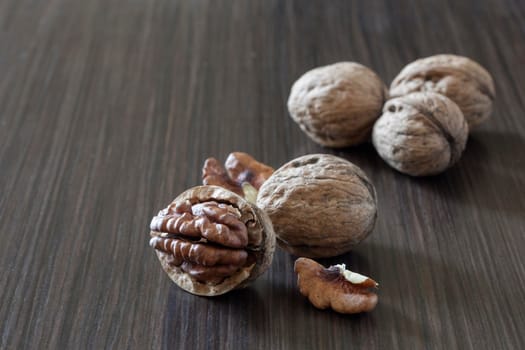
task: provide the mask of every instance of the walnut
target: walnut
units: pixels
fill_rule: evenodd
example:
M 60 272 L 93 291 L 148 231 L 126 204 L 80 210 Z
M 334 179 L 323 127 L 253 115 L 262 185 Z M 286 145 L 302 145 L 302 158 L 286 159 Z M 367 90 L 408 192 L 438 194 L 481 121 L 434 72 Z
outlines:
M 311 139 L 321 145 L 331 147 L 344 147 L 358 144 L 368 140 L 373 123 L 379 116 L 386 97 L 386 87 L 379 77 L 370 69 L 360 64 L 352 62 L 341 62 L 308 71 L 293 84 L 288 101 L 288 109 L 292 118 Z
M 312 304 L 317 308 L 322 309 L 330 308 L 340 313 L 350 314 L 370 311 L 375 308 L 378 301 L 378 295 L 368 290 L 371 288 L 378 288 L 377 282 L 365 276 L 347 270 L 344 264 L 336 265 L 326 268 L 311 259 L 305 258 L 298 258 L 295 263 L 295 271 L 298 275 L 298 284 L 301 294 L 307 297 Z
M 266 214 L 243 198 L 223 188 L 215 186 L 199 186 L 188 190 L 179 195 L 168 207 L 162 210 L 151 221 L 150 245 L 154 248 L 164 270 L 179 287 L 193 294 L 211 296 L 223 294 L 233 289 L 242 287 L 257 277 L 268 268 L 271 262 L 275 245 L 275 237 L 271 223 Z
M 279 245 L 290 253 L 300 256 L 317 257 L 329 257 L 339 255 L 348 251 L 366 237 L 373 229 L 377 214 L 375 189 L 361 169 L 346 160 L 327 154 L 313 154 L 294 159 L 281 167 L 261 186 L 257 199 L 257 205 L 267 213 L 272 221 Z
M 254 203 L 257 195 L 257 191 L 264 182 L 273 173 L 274 169 L 264 164 L 257 161 L 248 154 L 241 152 L 232 152 L 227 158 L 224 167 L 214 158 L 208 158 L 205 162 L 202 171 L 203 185 L 215 185 L 223 187 L 239 195 L 244 197 L 251 202 Z
M 425 93 L 413 93 L 389 100 L 384 106 L 383 114 L 375 124 L 372 137 L 374 146 L 381 157 L 392 167 L 403 173 L 415 176 L 421 176 L 438 174 L 456 163 L 459 159 L 465 147 L 468 135 L 468 127 L 461 111 L 456 104 L 446 97 L 436 93 L 427 92 Z
M 474 61 L 465 57 L 447 54 L 441 54 L 417 60 L 406 66 L 393 81 L 390 87 L 390 97 L 398 97 L 412 92 L 423 91 L 437 92 L 446 96 L 456 103 L 463 113 L 470 128 L 486 120 L 492 114 L 492 105 L 495 95 L 495 90 L 492 77 L 484 68 Z

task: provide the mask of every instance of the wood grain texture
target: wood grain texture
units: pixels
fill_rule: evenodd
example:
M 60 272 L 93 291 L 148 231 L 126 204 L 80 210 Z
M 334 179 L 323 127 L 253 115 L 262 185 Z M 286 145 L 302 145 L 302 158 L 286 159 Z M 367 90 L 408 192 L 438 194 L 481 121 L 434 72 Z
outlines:
M 463 1 L 340 1 L 114 0 L 0 0 L 0 292 L 0 349 L 247 349 L 517 349 L 525 347 L 525 155 L 525 4 L 519 0 Z M 178 289 L 165 275 L 148 243 L 148 220 L 184 189 L 199 183 L 201 165 L 208 156 L 223 158 L 232 150 L 242 150 L 275 167 L 292 158 L 312 152 L 334 153 L 360 165 L 376 186 L 379 202 L 379 217 L 374 233 L 353 252 L 323 264 L 344 262 L 355 271 L 371 276 L 381 284 L 379 305 L 370 315 L 346 316 L 314 309 L 298 292 L 293 271 L 294 258 L 278 250 L 272 267 L 252 287 L 213 299 L 192 296 Z M 492 119 L 472 133 L 460 164 L 439 176 L 415 180 L 389 168 L 369 145 L 337 151 L 321 148 L 312 143 L 288 117 L 285 104 L 291 83 L 307 69 L 345 59 L 371 66 L 388 84 L 405 64 L 417 58 L 447 52 L 469 56 L 484 65 L 495 77 L 497 97 Z

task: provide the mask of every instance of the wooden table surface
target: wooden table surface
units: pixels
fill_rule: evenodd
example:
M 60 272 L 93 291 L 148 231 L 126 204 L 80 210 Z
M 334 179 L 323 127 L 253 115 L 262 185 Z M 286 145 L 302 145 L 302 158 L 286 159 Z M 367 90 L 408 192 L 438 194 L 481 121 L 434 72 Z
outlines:
M 93 0 L 5 0 L 0 2 L 0 131 L 0 349 L 404 349 L 521 349 L 525 348 L 525 2 L 517 0 L 425 1 L 367 1 Z M 223 160 L 230 151 L 242 150 L 275 167 L 299 155 L 321 152 L 336 154 L 358 164 L 375 184 L 379 200 L 379 217 L 373 233 L 351 253 L 322 263 L 344 262 L 352 269 L 380 281 L 380 301 L 374 312 L 350 317 L 315 309 L 298 293 L 293 267 L 294 258 L 278 249 L 270 269 L 249 288 L 215 298 L 196 297 L 182 291 L 165 275 L 148 243 L 149 219 L 182 191 L 199 183 L 202 162 L 211 155 Z M 286 103 L 291 83 L 309 68 L 344 60 L 358 61 L 372 68 L 388 83 L 411 60 L 438 53 L 456 53 L 476 59 L 494 75 L 497 94 L 492 119 L 472 132 L 460 163 L 440 176 L 414 179 L 391 170 L 376 154 L 371 144 L 340 150 L 322 148 L 310 141 L 287 115 Z

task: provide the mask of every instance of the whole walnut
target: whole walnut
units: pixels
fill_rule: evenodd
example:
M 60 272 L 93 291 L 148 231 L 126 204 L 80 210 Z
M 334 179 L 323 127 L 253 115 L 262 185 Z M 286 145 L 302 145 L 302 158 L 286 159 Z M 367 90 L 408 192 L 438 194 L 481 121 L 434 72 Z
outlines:
M 292 118 L 311 139 L 321 145 L 331 147 L 344 147 L 358 144 L 368 140 L 373 123 L 379 116 L 386 97 L 386 87 L 379 77 L 370 69 L 360 64 L 352 62 L 341 62 L 308 71 L 293 84 L 288 101 L 288 109 Z
M 403 173 L 414 176 L 435 175 L 450 167 L 458 161 L 465 147 L 468 135 L 468 126 L 459 107 L 444 95 L 429 92 L 421 93 L 417 92 L 389 100 L 384 106 L 383 113 L 374 126 L 372 137 L 373 144 L 381 157 L 392 167 Z
M 397 97 L 410 93 L 427 91 L 439 93 L 445 95 L 457 104 L 463 113 L 470 128 L 486 120 L 492 114 L 492 105 L 495 95 L 495 90 L 492 77 L 483 67 L 471 59 L 457 55 L 441 54 L 417 60 L 406 66 L 393 81 L 390 87 L 390 97 Z
M 278 244 L 284 249 L 297 256 L 316 257 L 331 257 L 345 253 L 369 235 L 373 229 L 377 215 L 376 193 L 374 187 L 362 170 L 353 164 L 336 156 L 325 154 L 314 154 L 300 157 L 287 163 L 273 173 L 260 188 L 257 199 L 257 205 L 267 213 L 273 224 Z

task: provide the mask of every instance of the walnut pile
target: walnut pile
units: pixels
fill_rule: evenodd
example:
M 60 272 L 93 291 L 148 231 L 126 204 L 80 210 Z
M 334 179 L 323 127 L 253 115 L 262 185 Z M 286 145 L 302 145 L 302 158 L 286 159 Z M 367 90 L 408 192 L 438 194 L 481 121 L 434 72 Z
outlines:
M 492 105 L 495 95 L 494 83 L 490 74 L 478 63 L 466 57 L 448 54 L 441 54 L 416 60 L 405 67 L 393 81 L 390 87 L 390 97 L 398 97 L 414 92 L 435 92 L 445 95 L 457 104 L 463 113 L 470 129 L 487 119 L 492 111 Z
M 272 222 L 280 246 L 294 255 L 312 257 L 330 257 L 346 253 L 371 233 L 375 224 L 377 213 L 376 193 L 374 187 L 361 169 L 344 159 L 329 154 L 313 154 L 294 159 L 275 171 L 271 177 L 261 186 L 257 199 L 257 205 L 268 214 Z
M 288 109 L 291 117 L 312 140 L 323 146 L 336 147 L 344 147 L 358 144 L 368 140 L 374 122 L 379 116 L 386 97 L 386 87 L 379 77 L 370 69 L 360 64 L 352 62 L 341 62 L 308 71 L 293 84 L 288 101 Z
M 275 170 L 243 152 L 232 152 L 223 166 L 216 158 L 207 158 L 202 170 L 203 186 L 191 188 L 180 195 L 151 221 L 150 243 L 166 273 L 181 288 L 196 295 L 215 296 L 246 286 L 268 268 L 271 263 L 276 241 L 285 251 L 300 257 L 295 264 L 300 292 L 317 308 L 329 308 L 342 313 L 354 313 L 370 311 L 377 305 L 378 296 L 369 290 L 378 284 L 368 277 L 347 270 L 344 263 L 326 268 L 309 258 L 334 257 L 348 252 L 372 232 L 377 218 L 377 200 L 374 186 L 360 168 L 344 159 L 328 154 L 310 154 L 292 160 Z M 301 76 L 292 86 L 287 105 L 291 117 L 312 140 L 323 146 L 347 147 L 371 140 L 379 155 L 391 166 L 400 172 L 414 176 L 436 175 L 457 163 L 465 148 L 470 128 L 490 117 L 495 92 L 492 77 L 483 67 L 468 58 L 454 55 L 438 55 L 418 60 L 406 66 L 393 81 L 389 93 L 378 75 L 363 65 L 352 62 L 342 62 L 313 69 Z
M 458 106 L 445 96 L 435 93 L 413 93 L 389 100 L 384 106 L 383 114 L 376 123 L 373 130 L 372 141 L 379 155 L 392 167 L 403 173 L 415 176 L 421 176 L 438 174 L 456 163 L 459 159 L 465 147 L 468 135 L 468 126 Z
M 242 287 L 257 277 L 268 268 L 271 262 L 275 245 L 275 238 L 271 223 L 265 213 L 244 199 L 230 191 L 216 186 L 199 186 L 188 190 L 181 194 L 166 208 L 151 220 L 151 237 L 150 244 L 155 250 L 163 268 L 174 282 L 185 290 L 193 294 L 211 296 L 223 294 L 233 289 Z
M 457 162 L 465 146 L 464 121 L 469 130 L 486 120 L 491 115 L 495 89 L 492 77 L 480 64 L 466 57 L 449 54 L 442 54 L 416 60 L 405 67 L 392 82 L 388 92 L 378 75 L 360 63 L 342 62 L 316 68 L 305 73 L 293 84 L 288 101 L 288 109 L 291 117 L 312 140 L 324 146 L 341 147 L 356 145 L 368 140 L 372 129 L 376 140 L 372 140 L 380 156 L 399 171 L 415 176 L 433 175 L 442 172 Z M 423 126 L 418 118 L 406 116 L 406 112 L 391 112 L 393 105 L 407 102 L 419 109 L 419 115 L 426 115 L 427 125 Z M 433 131 L 428 126 L 432 118 L 427 112 L 433 108 L 441 108 L 433 114 L 440 116 L 431 124 L 442 130 Z M 428 102 L 439 99 L 431 95 L 417 95 L 416 92 L 435 93 L 448 98 L 449 102 Z M 417 102 L 413 99 L 428 96 Z M 427 102 L 432 105 L 422 110 Z M 457 105 L 460 113 L 451 104 Z M 411 95 L 405 99 L 398 98 Z M 381 109 L 383 113 L 380 121 Z

